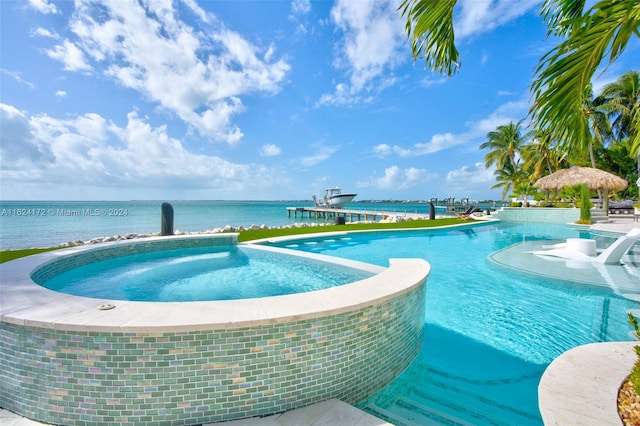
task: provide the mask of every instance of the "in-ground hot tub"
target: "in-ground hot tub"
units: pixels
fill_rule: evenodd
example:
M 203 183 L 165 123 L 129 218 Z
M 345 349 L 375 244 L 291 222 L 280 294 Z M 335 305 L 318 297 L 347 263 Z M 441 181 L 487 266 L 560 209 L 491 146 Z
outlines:
M 49 252 L 0 265 L 1 288 L 0 367 L 3 372 L 0 405 L 24 416 L 46 422 L 66 424 L 125 423 L 169 423 L 194 424 L 273 414 L 334 397 L 353 404 L 378 391 L 397 376 L 414 358 L 421 347 L 425 304 L 425 285 L 430 265 L 421 259 L 391 259 L 389 268 L 370 278 L 330 289 L 272 297 L 218 301 L 178 302 L 134 302 L 73 296 L 48 290 L 35 284 L 30 274 L 52 274 L 84 263 L 130 253 L 210 245 L 235 244 L 236 235 L 219 235 L 153 238 L 125 243 L 113 243 Z M 355 263 L 334 259 L 342 265 L 361 267 Z

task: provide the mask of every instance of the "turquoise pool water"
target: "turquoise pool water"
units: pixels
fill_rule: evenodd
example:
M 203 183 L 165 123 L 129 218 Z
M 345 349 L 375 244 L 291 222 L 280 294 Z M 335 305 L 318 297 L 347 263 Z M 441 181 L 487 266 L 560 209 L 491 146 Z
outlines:
M 57 275 L 39 284 L 52 290 L 79 296 L 120 300 L 167 302 L 222 300 L 265 297 L 313 291 L 349 283 L 370 277 L 373 273 L 330 263 L 240 246 L 217 246 L 156 251 L 125 256 L 89 263 Z
M 616 238 L 549 224 L 500 223 L 462 229 L 351 234 L 342 238 L 306 240 L 279 244 L 294 249 L 336 256 L 386 266 L 391 257 L 421 257 L 430 262 L 432 267 L 427 286 L 424 345 L 419 356 L 401 376 L 385 389 L 358 406 L 397 425 L 434 424 L 518 425 L 542 425 L 538 409 L 537 386 L 544 369 L 553 359 L 572 347 L 592 342 L 630 340 L 626 311 L 639 308 L 640 304 L 620 296 L 602 280 L 602 285 L 588 285 L 580 282 L 580 275 L 591 272 L 575 269 L 576 281 L 562 280 L 512 270 L 494 263 L 487 258 L 492 252 L 535 242 L 546 244 L 572 237 L 595 238 L 599 248 L 609 244 Z M 640 246 L 631 249 L 640 255 Z M 640 278 L 636 290 L 640 294 Z M 633 285 L 635 276 L 629 275 Z

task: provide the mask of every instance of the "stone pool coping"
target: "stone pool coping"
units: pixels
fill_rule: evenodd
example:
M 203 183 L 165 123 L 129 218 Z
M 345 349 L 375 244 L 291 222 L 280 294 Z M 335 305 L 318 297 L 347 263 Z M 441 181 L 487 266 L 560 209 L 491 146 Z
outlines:
M 422 259 L 390 259 L 388 268 L 337 258 L 271 247 L 243 244 L 255 248 L 326 261 L 369 271 L 377 274 L 370 278 L 352 283 L 323 290 L 275 297 L 221 301 L 175 302 L 138 302 L 80 297 L 56 292 L 40 286 L 31 279 L 30 273 L 39 266 L 64 256 L 124 243 L 116 242 L 77 247 L 42 253 L 0 264 L 0 297 L 2 301 L 0 308 L 1 321 L 14 324 L 66 330 L 87 331 L 148 331 L 159 332 L 184 330 L 186 326 L 191 330 L 221 329 L 247 327 L 268 322 L 273 324 L 341 313 L 374 303 L 382 303 L 421 285 L 431 266 Z M 123 244 L 146 244 L 165 239 L 178 238 L 212 238 L 211 234 L 187 236 L 154 237 Z M 115 305 L 114 309 L 100 311 L 99 306 L 107 304 Z
M 587 344 L 570 349 L 555 359 L 544 372 L 538 387 L 539 408 L 545 425 L 589 424 L 610 425 L 621 425 L 622 421 L 618 415 L 617 402 L 618 389 L 629 374 L 637 358 L 634 348 L 639 342 L 611 342 Z

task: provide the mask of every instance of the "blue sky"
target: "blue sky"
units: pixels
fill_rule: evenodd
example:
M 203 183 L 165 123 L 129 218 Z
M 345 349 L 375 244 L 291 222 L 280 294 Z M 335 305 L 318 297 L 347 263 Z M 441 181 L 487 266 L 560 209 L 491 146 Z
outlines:
M 455 14 L 457 44 L 462 58 L 461 72 L 448 79 L 426 70 L 422 61 L 413 62 L 397 1 L 124 1 L 57 1 L 0 1 L 0 169 L 1 200 L 249 199 L 254 200 L 306 199 L 333 185 L 358 194 L 357 199 L 417 199 L 444 198 L 501 199 L 500 190 L 492 190 L 494 171 L 485 169 L 480 145 L 496 126 L 525 118 L 531 102 L 529 88 L 538 59 L 554 45 L 539 15 L 540 1 L 521 0 L 459 0 Z M 593 82 L 596 90 L 638 64 L 639 45 L 635 39 L 620 58 Z

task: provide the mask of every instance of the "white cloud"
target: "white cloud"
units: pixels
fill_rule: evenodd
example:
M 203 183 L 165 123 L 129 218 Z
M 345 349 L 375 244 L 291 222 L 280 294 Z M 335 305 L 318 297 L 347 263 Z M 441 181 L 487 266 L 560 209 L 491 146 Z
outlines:
M 396 78 L 387 73 L 392 70 L 407 56 L 398 54 L 403 49 L 407 49 L 402 20 L 396 9 L 397 5 L 387 0 L 361 1 L 338 0 L 332 9 L 331 20 L 344 36 L 336 46 L 336 55 L 334 66 L 343 71 L 348 82 L 336 82 L 334 93 L 323 94 L 319 100 L 317 105 L 345 105 L 369 101 L 376 95 L 396 82 Z
M 219 23 L 194 28 L 180 19 L 180 12 L 167 2 L 123 2 L 116 0 L 97 2 L 89 0 L 79 0 L 69 25 L 76 38 L 73 42 L 68 39 L 47 52 L 49 56 L 64 63 L 67 70 L 88 70 L 90 65 L 83 58 L 91 59 L 95 68 L 102 67 L 106 75 L 126 87 L 138 91 L 151 101 L 174 113 L 185 122 L 212 140 L 235 144 L 243 137 L 242 130 L 232 123 L 233 117 L 245 109 L 240 97 L 256 92 L 275 94 L 280 90 L 280 84 L 291 67 L 283 59 L 272 60 L 275 48 L 271 45 L 264 48 L 253 45 L 238 34 L 225 28 Z M 214 21 L 214 17 L 208 15 L 191 0 L 187 5 L 204 23 Z
M 39 27 L 34 30 L 31 31 L 31 35 L 34 36 L 44 37 L 58 40 L 60 37 L 59 35 L 55 33 L 41 27 Z
M 383 158 L 388 156 L 392 154 L 394 148 L 387 144 L 380 144 L 373 147 L 373 150 L 376 155 Z
M 527 115 L 527 113 L 530 105 L 527 99 L 521 99 L 516 101 L 511 101 L 501 105 L 486 117 L 475 122 L 466 123 L 466 125 L 470 130 L 464 134 L 468 140 L 469 139 L 481 137 L 484 138 L 489 131 L 495 130 L 498 126 L 506 124 L 511 121 L 517 122 Z
M 0 68 L 0 73 L 6 74 L 7 75 L 11 77 L 16 81 L 27 86 L 32 89 L 36 87 L 35 86 L 34 84 L 28 81 L 24 80 L 19 72 L 15 72 L 2 68 Z
M 538 12 L 540 7 L 540 0 L 521 0 L 517 1 L 509 0 L 460 0 L 454 13 L 454 29 L 457 39 L 461 39 L 493 30 L 495 28 L 505 24 L 533 10 Z
M 388 152 L 392 152 L 401 157 L 411 157 L 420 156 L 437 152 L 462 143 L 461 139 L 450 133 L 443 134 L 435 134 L 428 143 L 416 143 L 410 148 L 403 148 L 397 145 L 389 148 Z
M 87 71 L 91 69 L 91 66 L 86 62 L 84 54 L 76 45 L 68 40 L 64 40 L 62 44 L 57 45 L 52 49 L 46 50 L 46 54 L 51 58 L 59 61 L 64 64 L 64 69 L 68 71 Z
M 486 169 L 483 163 L 478 162 L 471 166 L 462 166 L 461 168 L 448 172 L 446 177 L 447 187 L 452 193 L 478 193 L 484 191 L 495 182 L 494 169 Z
M 407 148 L 397 145 L 380 144 L 373 147 L 372 149 L 375 155 L 379 157 L 387 157 L 393 154 L 403 158 L 421 156 L 434 153 L 457 146 L 467 144 L 485 138 L 487 133 L 494 130 L 499 126 L 507 123 L 511 121 L 517 122 L 526 114 L 528 107 L 528 102 L 521 100 L 520 101 L 508 102 L 502 105 L 486 117 L 477 121 L 466 123 L 467 131 L 458 134 L 450 133 L 434 134 L 428 142 L 418 142 Z
M 428 88 L 432 86 L 447 83 L 448 79 L 444 77 L 437 78 L 433 78 L 433 76 L 426 76 L 420 81 L 420 85 L 423 87 Z
M 210 22 L 210 18 L 206 12 L 197 4 L 195 0 L 182 0 L 182 2 L 188 6 L 191 10 L 193 12 L 204 22 Z
M 311 155 L 303 157 L 295 161 L 306 167 L 314 166 L 315 165 L 330 158 L 332 154 L 336 152 L 338 148 L 334 146 L 315 145 L 316 151 Z
M 296 35 L 300 35 L 303 36 L 307 34 L 308 32 L 308 31 L 305 25 L 301 23 L 300 23 L 296 26 L 295 33 Z
M 450 171 L 447 175 L 447 182 L 451 184 L 458 183 L 458 184 L 481 183 L 486 183 L 494 180 L 493 170 L 484 168 L 484 163 L 478 162 L 471 166 L 463 166 L 459 169 Z
M 288 17 L 290 20 L 297 23 L 295 30 L 295 34 L 298 36 L 304 36 L 309 33 L 308 26 L 309 26 L 308 17 L 311 11 L 311 4 L 310 0 L 293 0 L 291 3 L 291 11 Z
M 40 165 L 43 161 L 47 161 L 51 160 L 51 152 L 44 146 L 37 141 L 33 136 L 28 117 L 25 113 L 12 106 L 0 103 L 0 127 L 2 130 L 2 142 L 0 145 L 1 158 L 0 169 L 11 168 L 19 169 L 27 165 Z
M 50 3 L 46 0 L 28 0 L 28 4 L 34 9 L 44 14 L 57 14 L 58 10 L 54 4 Z
M 293 0 L 291 3 L 291 11 L 293 15 L 304 15 L 308 14 L 311 10 L 311 4 L 310 0 Z
M 278 172 L 256 164 L 235 164 L 215 156 L 193 153 L 186 149 L 180 141 L 168 136 L 166 126 L 152 127 L 134 112 L 128 113 L 126 126 L 121 127 L 97 114 L 87 114 L 63 120 L 46 115 L 29 116 L 11 106 L 0 104 L 0 124 L 3 130 L 2 157 L 0 176 L 4 186 L 15 191 L 27 184 L 49 185 L 92 188 L 126 188 L 198 190 L 225 188 L 226 191 L 244 191 L 271 187 L 283 179 Z
M 421 184 L 423 184 L 437 178 L 437 174 L 428 172 L 427 170 L 414 168 L 414 167 L 402 169 L 395 165 L 385 169 L 384 176 L 377 178 L 372 178 L 365 182 L 359 182 L 357 186 L 360 187 L 372 187 L 376 189 L 385 190 L 393 189 L 394 190 L 402 190 L 411 188 Z
M 63 90 L 59 90 L 55 92 L 56 97 L 58 97 L 63 98 L 67 96 L 67 92 Z
M 281 154 L 281 149 L 277 146 L 273 144 L 267 144 L 262 146 L 260 153 L 261 156 L 270 157 L 277 156 Z

